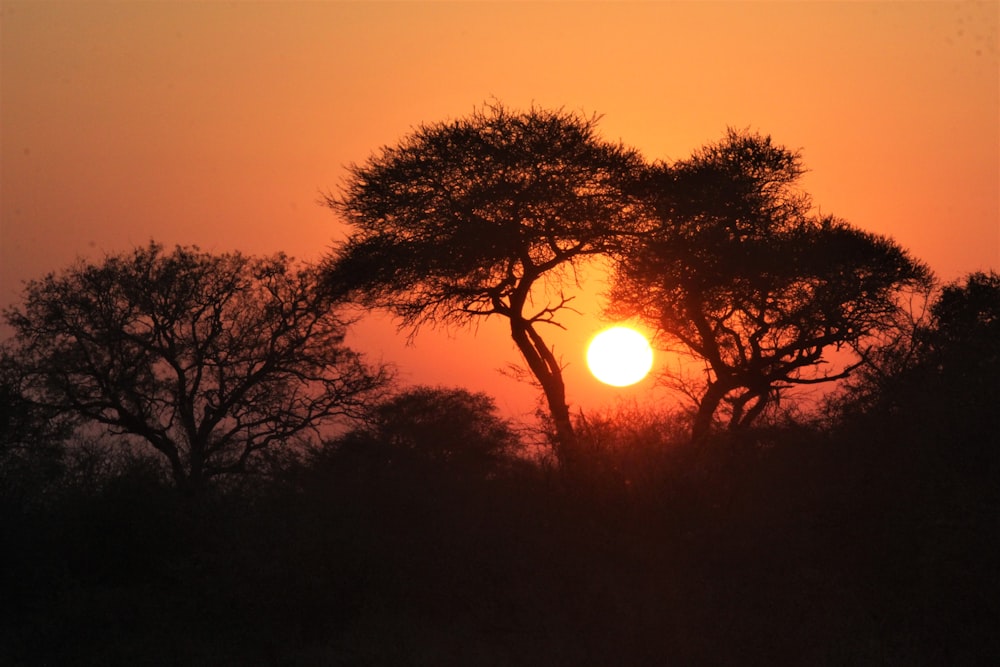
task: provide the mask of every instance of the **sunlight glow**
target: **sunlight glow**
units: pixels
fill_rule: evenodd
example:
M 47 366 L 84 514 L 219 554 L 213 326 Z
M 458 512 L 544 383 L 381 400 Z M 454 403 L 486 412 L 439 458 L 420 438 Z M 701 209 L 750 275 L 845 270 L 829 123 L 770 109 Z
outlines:
M 639 332 L 627 326 L 616 326 L 599 332 L 590 342 L 587 352 L 587 364 L 592 374 L 603 383 L 614 386 L 623 387 L 637 383 L 647 375 L 653 365 L 653 352 L 647 339 Z

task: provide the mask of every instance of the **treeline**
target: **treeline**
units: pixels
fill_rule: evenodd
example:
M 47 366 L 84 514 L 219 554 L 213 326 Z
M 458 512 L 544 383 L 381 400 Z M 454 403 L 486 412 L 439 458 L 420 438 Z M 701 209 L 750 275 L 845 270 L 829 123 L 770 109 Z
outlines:
M 489 397 L 457 388 L 407 387 L 372 401 L 339 436 L 268 459 L 193 496 L 179 488 L 162 462 L 103 433 L 73 445 L 59 442 L 56 422 L 4 401 L 2 614 L 0 638 L 5 664 L 364 665 L 827 664 L 988 665 L 1000 655 L 998 623 L 998 396 L 1000 277 L 976 274 L 939 292 L 930 319 L 810 419 L 773 419 L 748 430 L 716 432 L 708 442 L 692 443 L 687 415 L 630 410 L 576 418 L 581 449 L 571 470 L 525 453 L 527 445 L 545 445 L 500 417 Z M 32 423 L 38 439 L 29 447 L 13 447 L 12 428 L 22 440 Z

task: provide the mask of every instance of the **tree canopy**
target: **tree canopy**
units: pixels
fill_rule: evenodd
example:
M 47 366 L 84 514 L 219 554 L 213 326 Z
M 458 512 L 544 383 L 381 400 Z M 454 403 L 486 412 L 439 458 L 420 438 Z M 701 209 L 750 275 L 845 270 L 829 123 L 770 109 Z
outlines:
M 335 306 L 316 289 L 317 275 L 281 254 L 257 259 L 237 253 L 217 255 L 182 246 L 169 253 L 153 242 L 130 253 L 108 257 L 100 264 L 79 263 L 26 285 L 24 305 L 4 312 L 16 335 L 5 352 L 21 372 L 25 394 L 36 404 L 69 413 L 110 429 L 112 433 L 138 437 L 164 457 L 179 488 L 196 493 L 211 478 L 247 470 L 267 450 L 314 431 L 327 420 L 359 413 L 367 398 L 377 396 L 389 377 L 385 369 L 366 366 L 358 355 L 343 345 L 346 321 L 337 315 Z
M 785 388 L 843 378 L 860 362 L 857 357 L 832 359 L 829 351 L 860 350 L 870 335 L 892 324 L 900 291 L 929 285 L 931 272 L 890 239 L 861 231 L 832 216 L 813 214 L 810 197 L 796 188 L 803 171 L 799 154 L 773 143 L 770 137 L 731 130 L 720 142 L 708 145 L 687 160 L 652 167 L 644 189 L 659 224 L 620 254 L 608 311 L 618 316 L 638 316 L 657 332 L 660 343 L 693 355 L 705 363 L 706 380 L 692 391 L 698 405 L 693 428 L 695 438 L 704 436 L 721 405 L 726 404 L 730 428 L 749 425 Z
M 499 415 L 493 398 L 483 392 L 472 392 L 461 388 L 414 386 L 372 405 L 367 412 L 362 425 L 340 437 L 334 444 L 342 457 L 354 457 L 386 465 L 428 464 L 455 472 L 484 476 L 496 472 L 515 457 L 520 447 L 519 437 L 512 424 Z
M 878 350 L 874 363 L 865 366 L 830 402 L 834 413 L 849 422 L 863 416 L 880 429 L 899 429 L 911 441 L 921 441 L 946 451 L 948 459 L 974 461 L 993 460 L 989 452 L 1000 439 L 1000 415 L 995 407 L 1000 393 L 1000 275 L 991 271 L 972 273 L 937 290 L 929 304 L 928 316 L 914 323 L 908 335 Z
M 326 200 L 353 228 L 349 238 L 335 252 L 326 266 L 330 283 L 364 306 L 389 309 L 411 333 L 424 324 L 467 324 L 478 318 L 496 315 L 509 320 L 512 338 L 544 392 L 562 449 L 571 445 L 573 437 L 560 363 L 540 332 L 540 324 L 559 325 L 558 315 L 570 302 L 563 289 L 584 259 L 605 254 L 635 228 L 639 210 L 630 187 L 644 163 L 636 151 L 596 136 L 597 118 L 573 113 L 535 109 L 518 113 L 495 104 L 459 120 L 421 126 L 394 146 L 380 149 L 363 165 L 354 165 L 341 193 Z

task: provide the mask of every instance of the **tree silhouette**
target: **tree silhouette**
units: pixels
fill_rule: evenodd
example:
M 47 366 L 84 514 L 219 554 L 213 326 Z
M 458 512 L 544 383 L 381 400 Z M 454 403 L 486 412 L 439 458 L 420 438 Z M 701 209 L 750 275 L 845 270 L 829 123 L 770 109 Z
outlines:
M 368 367 L 342 343 L 347 323 L 335 314 L 334 305 L 317 290 L 315 271 L 296 267 L 282 254 L 258 259 L 236 254 L 213 255 L 181 246 L 168 255 L 158 243 L 127 254 L 107 257 L 100 266 L 80 262 L 66 270 L 26 284 L 24 308 L 10 308 L 5 314 L 16 335 L 9 352 L 23 374 L 29 396 L 39 405 L 57 409 L 110 428 L 112 433 L 137 436 L 165 458 L 177 487 L 195 494 L 213 477 L 246 471 L 268 449 L 312 432 L 329 419 L 359 413 L 366 399 L 377 395 L 388 379 L 385 369 Z
M 639 316 L 657 331 L 660 341 L 705 361 L 707 380 L 694 393 L 697 405 L 692 431 L 695 440 L 705 436 L 722 404 L 727 406 L 729 428 L 748 426 L 786 387 L 843 379 L 861 360 L 843 355 L 850 349 L 860 352 L 873 333 L 892 325 L 899 291 L 928 285 L 931 272 L 889 239 L 860 231 L 836 218 L 811 214 L 811 199 L 795 187 L 803 171 L 799 154 L 772 143 L 770 137 L 730 130 L 723 140 L 699 150 L 688 160 L 652 168 L 646 188 L 659 224 L 650 234 L 620 254 L 609 310 L 617 316 Z M 841 350 L 840 362 L 830 359 L 829 350 Z
M 33 487 L 38 487 L 57 477 L 62 471 L 65 455 L 64 441 L 75 425 L 72 417 L 47 407 L 38 405 L 25 395 L 24 376 L 14 359 L 0 349 L 0 502 L 20 497 Z
M 881 351 L 876 364 L 867 365 L 848 384 L 832 405 L 840 418 L 850 420 L 867 415 L 885 428 L 905 422 L 903 426 L 909 433 L 907 441 L 923 440 L 938 446 L 945 442 L 950 459 L 962 459 L 959 447 L 969 460 L 986 460 L 993 456 L 1000 426 L 996 405 L 1000 390 L 1000 275 L 994 272 L 974 272 L 959 281 L 942 286 L 930 305 L 930 317 L 916 323 L 910 337 Z
M 422 324 L 462 324 L 495 315 L 508 319 L 512 338 L 544 394 L 556 431 L 558 453 L 564 461 L 574 442 L 561 364 L 541 334 L 541 324 L 560 326 L 557 318 L 570 300 L 562 289 L 584 259 L 606 253 L 619 236 L 635 227 L 637 208 L 630 199 L 628 185 L 643 163 L 636 151 L 600 140 L 595 133 L 597 118 L 537 109 L 518 114 L 496 104 L 460 120 L 419 127 L 396 146 L 383 148 L 362 166 L 353 165 L 341 195 L 328 197 L 328 204 L 343 215 L 354 230 L 326 267 L 333 285 L 344 289 L 362 305 L 389 309 L 413 335 Z
M 494 399 L 484 393 L 458 388 L 415 386 L 371 406 L 365 415 L 363 426 L 347 433 L 337 441 L 338 453 L 345 457 L 380 458 L 383 465 L 397 463 L 401 465 L 427 463 L 453 472 L 480 475 L 494 473 L 514 456 L 519 445 L 519 438 L 513 426 L 498 415 Z
M 945 285 L 931 307 L 932 321 L 922 337 L 923 346 L 917 364 L 895 379 L 893 390 L 882 405 L 892 405 L 897 413 L 910 414 L 910 428 L 916 431 L 912 440 L 929 442 L 945 450 L 942 457 L 947 465 L 959 471 L 959 478 L 971 485 L 979 482 L 998 508 L 997 483 L 1000 478 L 1000 412 L 996 409 L 1000 396 L 1000 274 L 992 271 L 971 273 L 961 280 Z
M 1000 371 L 1000 274 L 991 271 L 970 273 L 963 281 L 946 284 L 932 307 L 933 325 L 927 336 L 932 358 L 939 372 L 950 374 L 956 379 L 966 376 L 980 381 L 994 383 L 972 388 L 980 396 L 996 395 L 997 382 Z

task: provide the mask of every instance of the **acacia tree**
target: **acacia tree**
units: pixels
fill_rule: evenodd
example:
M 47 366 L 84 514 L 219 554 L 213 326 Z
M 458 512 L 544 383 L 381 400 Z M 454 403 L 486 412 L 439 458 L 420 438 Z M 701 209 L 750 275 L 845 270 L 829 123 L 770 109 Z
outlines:
M 384 147 L 361 166 L 353 165 L 343 192 L 326 200 L 354 229 L 349 237 L 330 259 L 327 268 L 332 284 L 365 306 L 389 309 L 413 335 L 422 324 L 464 324 L 495 315 L 508 319 L 513 340 L 545 396 L 556 432 L 557 452 L 564 461 L 574 441 L 561 365 L 541 333 L 542 325 L 560 325 L 557 318 L 570 299 L 564 295 L 565 281 L 575 279 L 574 269 L 586 258 L 606 253 L 621 235 L 634 229 L 637 217 L 628 185 L 644 163 L 635 151 L 599 139 L 595 132 L 597 117 L 536 109 L 517 114 L 495 104 L 458 121 L 421 126 L 394 147 Z
M 79 262 L 65 271 L 26 284 L 24 305 L 4 312 L 16 335 L 7 349 L 24 379 L 27 395 L 38 405 L 59 410 L 108 427 L 112 433 L 137 436 L 165 458 L 177 486 L 195 494 L 213 477 L 245 471 L 268 449 L 312 432 L 329 419 L 361 413 L 366 399 L 377 396 L 389 378 L 385 369 L 365 366 L 359 356 L 343 345 L 346 321 L 339 317 L 328 298 L 321 295 L 315 270 L 295 267 L 284 254 L 255 259 L 238 253 L 215 255 L 180 246 L 167 255 L 159 244 L 152 243 L 129 254 L 107 257 L 101 265 Z
M 888 238 L 864 232 L 832 216 L 812 215 L 810 198 L 795 187 L 803 171 L 799 154 L 772 143 L 770 137 L 731 130 L 722 141 L 706 146 L 687 160 L 651 168 L 646 191 L 659 223 L 650 234 L 620 254 L 608 309 L 618 316 L 639 316 L 655 330 L 662 344 L 683 350 L 705 362 L 706 380 L 693 392 L 697 407 L 692 429 L 694 439 L 704 438 L 721 406 L 727 407 L 729 428 L 748 426 L 783 390 L 792 386 L 827 382 L 847 376 L 861 361 L 872 335 L 893 324 L 899 305 L 896 297 L 906 289 L 927 289 L 931 272 Z

